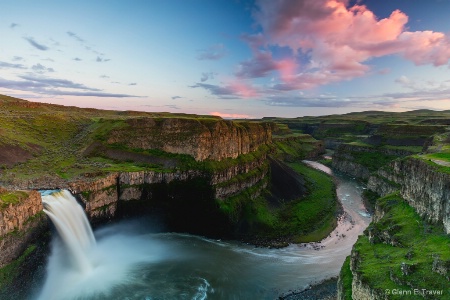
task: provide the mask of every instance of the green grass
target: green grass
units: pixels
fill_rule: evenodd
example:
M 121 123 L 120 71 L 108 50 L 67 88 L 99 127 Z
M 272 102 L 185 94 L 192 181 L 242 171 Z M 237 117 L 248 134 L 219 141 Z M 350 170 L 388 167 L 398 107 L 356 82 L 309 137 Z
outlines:
M 340 278 L 343 289 L 343 293 L 342 298 L 344 300 L 352 300 L 352 285 L 353 275 L 350 269 L 350 256 L 348 256 L 345 260 L 340 272 Z
M 336 224 L 336 212 L 337 204 L 335 190 L 335 186 L 330 176 L 320 171 L 311 168 L 301 163 L 288 163 L 290 167 L 305 178 L 307 182 L 308 195 L 300 200 L 286 204 L 280 213 L 280 218 L 284 221 L 281 229 L 283 232 L 296 235 L 294 239 L 296 243 L 304 242 L 317 241 L 323 239 L 332 231 Z
M 316 151 L 318 146 L 317 143 L 318 141 L 309 135 L 300 134 L 294 139 L 274 138 L 273 141 L 276 151 L 276 156 L 281 159 L 285 161 L 296 161 L 307 158 L 311 152 Z
M 20 257 L 9 264 L 1 268 L 0 269 L 0 289 L 1 289 L 9 284 L 11 284 L 17 275 L 18 269 L 19 267 L 32 252 L 36 249 L 36 245 L 30 245 L 23 253 Z
M 236 195 L 230 197 L 224 200 L 217 200 L 218 203 L 221 210 L 230 218 L 231 222 L 236 223 L 244 220 L 250 224 L 250 226 L 254 227 L 253 231 L 259 231 L 260 228 L 273 228 L 277 222 L 276 217 L 271 210 L 268 203 L 263 196 L 254 197 L 255 193 L 260 192 L 267 183 L 267 179 L 264 179 L 255 185 L 247 189 Z
M 447 173 L 445 174 L 450 174 L 450 166 L 442 165 L 436 163 L 431 160 L 434 157 L 430 157 L 430 154 L 426 154 L 428 155 L 415 155 L 410 158 L 411 159 L 418 159 L 424 162 L 430 166 L 438 172 Z M 445 160 L 443 159 L 438 159 L 441 160 Z
M 335 193 L 335 187 L 332 178 L 323 172 L 313 169 L 301 163 L 290 163 L 290 167 L 305 178 L 307 182 L 308 191 L 308 195 L 284 204 L 279 207 L 272 207 L 263 195 L 255 198 L 254 196 L 256 192 L 261 191 L 262 187 L 267 184 L 266 178 L 254 186 L 236 195 L 218 202 L 220 208 L 234 223 L 245 222 L 250 226 L 250 233 L 265 238 L 274 238 L 285 237 L 296 243 L 318 241 L 326 237 L 334 228 L 336 224 L 336 211 L 337 205 Z
M 448 162 L 450 162 L 450 152 L 437 152 L 439 153 L 434 153 L 426 155 L 427 158 L 442 160 Z
M 450 262 L 450 237 L 444 233 L 442 228 L 430 225 L 424 222 L 416 212 L 396 193 L 379 199 L 378 204 L 385 214 L 379 222 L 371 224 L 366 231 L 366 235 L 360 237 L 354 247 L 361 259 L 356 271 L 360 273 L 362 281 L 374 289 L 381 291 L 388 289 L 399 289 L 410 290 L 411 288 L 444 290 L 447 296 L 450 296 L 448 280 L 443 276 L 431 271 L 436 256 L 449 266 Z M 413 272 L 408 275 L 402 275 L 401 268 L 402 263 L 413 266 Z M 369 231 L 374 238 L 370 241 L 367 235 Z M 413 297 L 410 299 L 424 299 L 419 297 Z
M 17 204 L 21 202 L 24 199 L 28 197 L 28 193 L 21 191 L 13 191 L 11 192 L 5 192 L 0 194 L 0 208 L 5 208 L 9 206 L 11 204 Z
M 372 152 L 358 151 L 352 151 L 352 156 L 354 157 L 354 161 L 357 163 L 362 165 L 366 167 L 372 172 L 377 170 L 382 166 L 387 164 L 398 157 L 393 155 L 390 155 L 382 153 L 376 151 Z

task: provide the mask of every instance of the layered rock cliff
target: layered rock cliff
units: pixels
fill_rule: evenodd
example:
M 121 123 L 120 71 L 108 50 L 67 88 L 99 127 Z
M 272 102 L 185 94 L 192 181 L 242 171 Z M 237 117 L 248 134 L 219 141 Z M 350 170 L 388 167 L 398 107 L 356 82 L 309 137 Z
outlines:
M 373 220 L 371 224 L 355 244 L 351 254 L 349 266 L 345 264 L 340 276 L 340 290 L 338 299 L 397 299 L 407 296 L 408 299 L 446 299 L 450 292 L 449 284 L 450 278 L 450 258 L 448 250 L 449 240 L 442 232 L 440 228 L 431 226 L 424 221 L 420 217 L 408 203 L 397 194 L 391 194 L 378 200 Z
M 431 223 L 443 225 L 447 232 L 450 233 L 450 174 L 431 161 L 426 161 L 419 158 L 410 157 L 393 161 L 387 167 L 383 168 L 369 178 L 368 184 L 368 188 L 384 196 L 398 189 L 402 197 L 426 220 Z
M 412 154 L 412 152 L 407 150 L 374 147 L 369 145 L 357 144 L 353 144 L 342 144 L 338 147 L 333 156 L 332 167 L 337 170 L 359 179 L 365 180 L 369 179 L 370 174 L 389 162 L 399 157 L 403 157 Z
M 145 196 L 149 202 L 154 197 L 147 192 L 150 186 L 158 184 L 169 184 L 172 182 L 184 183 L 188 184 L 190 180 L 200 179 L 205 181 L 211 188 L 213 193 L 212 200 L 216 199 L 221 200 L 239 193 L 258 184 L 263 181 L 268 175 L 269 168 L 265 151 L 261 151 L 259 155 L 256 155 L 244 162 L 237 164 L 233 164 L 213 170 L 176 170 L 172 172 L 145 171 L 131 172 L 113 172 L 104 177 L 92 179 L 88 179 L 73 181 L 68 184 L 70 190 L 84 203 L 87 214 L 93 219 L 108 219 L 114 217 L 116 213 L 117 207 L 120 201 L 140 200 Z M 261 189 L 266 188 L 266 183 L 259 188 Z M 259 192 L 255 192 L 256 197 Z
M 0 193 L 0 268 L 17 258 L 36 237 L 39 232 L 45 224 L 45 219 L 42 210 L 43 208 L 40 194 L 36 191 L 9 191 L 2 189 Z
M 170 153 L 187 154 L 193 156 L 196 160 L 200 161 L 208 159 L 213 160 L 221 160 L 225 158 L 235 158 L 239 155 L 248 153 L 254 151 L 260 146 L 271 142 L 271 130 L 269 124 L 245 122 L 236 122 L 213 119 L 204 120 L 200 119 L 160 118 L 135 118 L 126 121 L 126 125 L 112 130 L 109 134 L 106 141 L 109 144 L 122 144 L 129 148 L 150 149 L 159 149 Z
M 395 160 L 370 175 L 367 185 L 368 189 L 382 196 L 376 204 L 372 222 L 353 248 L 350 263 L 350 272 L 341 271 L 340 283 L 351 281 L 351 287 L 340 285 L 339 299 L 395 299 L 406 296 L 412 299 L 445 299 L 445 295 L 450 295 L 449 285 L 450 277 L 449 235 L 450 229 L 450 174 L 447 166 L 439 165 L 420 156 L 411 156 Z M 348 298 L 349 290 L 352 296 Z M 426 292 L 433 291 L 434 295 Z

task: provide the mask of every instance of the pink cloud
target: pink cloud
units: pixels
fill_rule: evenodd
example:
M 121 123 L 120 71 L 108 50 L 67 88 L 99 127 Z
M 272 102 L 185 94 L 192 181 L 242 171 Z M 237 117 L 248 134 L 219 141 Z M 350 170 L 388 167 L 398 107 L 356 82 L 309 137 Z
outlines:
M 251 118 L 251 116 L 246 114 L 232 114 L 228 113 L 214 112 L 210 112 L 210 115 L 217 116 L 228 119 L 230 118 L 233 119 L 240 119 Z
M 258 91 L 252 86 L 243 81 L 239 80 L 232 80 L 234 81 L 230 82 L 229 87 L 233 92 L 233 93 L 245 98 L 252 98 L 258 96 Z
M 261 0 L 256 3 L 260 10 L 254 12 L 254 19 L 262 29 L 262 33 L 243 36 L 253 51 L 253 57 L 241 63 L 236 73 L 237 77 L 253 78 L 266 77 L 271 71 L 278 71 L 280 75 L 280 83 L 273 88 L 287 90 L 311 88 L 316 86 L 363 76 L 370 72 L 370 66 L 365 63 L 372 58 L 395 54 L 413 62 L 417 65 L 428 64 L 439 66 L 448 64 L 450 57 L 450 37 L 441 32 L 425 31 L 407 31 L 408 16 L 399 10 L 393 11 L 388 18 L 379 19 L 366 5 L 348 6 L 348 1 L 332 0 L 303 0 L 293 1 L 289 0 L 267 1 Z M 307 56 L 310 62 L 300 67 L 293 58 L 275 60 L 269 50 L 260 50 L 268 45 L 291 48 L 295 53 Z

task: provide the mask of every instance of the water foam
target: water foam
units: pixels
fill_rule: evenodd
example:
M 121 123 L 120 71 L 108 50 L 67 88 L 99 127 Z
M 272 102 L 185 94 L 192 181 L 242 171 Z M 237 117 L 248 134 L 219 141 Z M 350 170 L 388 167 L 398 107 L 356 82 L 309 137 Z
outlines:
M 36 298 L 40 300 L 54 300 L 87 298 L 99 296 L 108 298 L 113 291 L 122 285 L 128 284 L 136 279 L 132 277 L 133 270 L 141 266 L 166 259 L 169 254 L 168 249 L 161 242 L 142 235 L 131 234 L 121 227 L 110 226 L 107 230 L 100 231 L 100 239 L 96 240 L 83 210 L 69 191 L 61 191 L 48 195 L 43 196 L 44 210 L 54 224 L 59 236 L 52 241 L 52 248 L 47 267 L 47 273 L 44 287 Z

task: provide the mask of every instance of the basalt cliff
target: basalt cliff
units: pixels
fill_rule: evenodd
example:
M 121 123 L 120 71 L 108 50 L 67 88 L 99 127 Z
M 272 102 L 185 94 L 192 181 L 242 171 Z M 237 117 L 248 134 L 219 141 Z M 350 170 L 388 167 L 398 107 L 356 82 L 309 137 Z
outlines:
M 450 196 L 450 140 L 449 135 L 450 113 L 421 110 L 402 113 L 392 113 L 371 111 L 367 112 L 318 117 L 307 117 L 292 119 L 270 119 L 300 130 L 324 141 L 327 148 L 335 150 L 329 154 L 333 157 L 331 164 L 334 170 L 344 173 L 366 184 L 364 195 L 369 209 L 373 212 L 373 221 L 354 245 L 351 253 L 342 267 L 338 282 L 338 299 L 446 299 L 450 297 L 450 234 L 449 218 Z
M 156 215 L 163 220 L 168 230 L 201 234 L 208 236 L 251 240 L 256 243 L 284 245 L 298 236 L 299 227 L 286 227 L 295 216 L 286 203 L 299 201 L 311 193 L 312 180 L 304 180 L 303 174 L 293 171 L 285 162 L 318 156 L 324 151 L 323 144 L 306 134 L 298 134 L 274 122 L 230 121 L 211 116 L 159 113 L 104 111 L 35 103 L 1 95 L 0 108 L 1 137 L 0 174 L 0 234 L 2 255 L 0 259 L 0 287 L 2 283 L 1 268 L 17 261 L 38 243 L 49 230 L 47 219 L 44 214 L 39 190 L 52 189 L 69 189 L 84 208 L 91 222 L 97 224 L 135 215 Z M 321 227 L 320 237 L 329 233 L 337 206 L 334 197 L 330 191 L 330 198 L 320 213 L 324 218 L 316 218 L 300 229 L 304 237 Z M 324 230 L 322 225 L 325 221 L 331 225 Z M 328 177 L 321 180 L 332 182 Z M 289 228 L 283 232 L 279 228 Z

